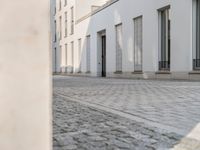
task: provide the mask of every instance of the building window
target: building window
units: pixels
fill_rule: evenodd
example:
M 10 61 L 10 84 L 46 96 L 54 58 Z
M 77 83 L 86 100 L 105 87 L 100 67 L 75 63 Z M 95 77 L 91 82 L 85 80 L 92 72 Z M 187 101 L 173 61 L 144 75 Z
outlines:
M 159 11 L 159 28 L 160 42 L 159 50 L 160 48 L 159 55 L 160 55 L 159 62 L 159 70 L 169 71 L 170 69 L 170 46 L 171 48 L 170 39 L 170 26 L 171 14 L 170 7 L 167 7 Z
M 69 45 L 65 44 L 65 64 L 67 67 L 68 63 L 68 47 L 67 46 Z
M 74 42 L 72 40 L 71 45 L 71 71 L 73 74 L 74 66 Z
M 67 12 L 65 12 L 65 36 L 66 38 L 68 33 L 66 32 L 68 32 L 67 29 L 67 23 L 68 25 L 67 21 L 68 23 L 67 18 Z
M 67 4 L 67 0 L 64 0 L 64 6 L 68 5 Z
M 60 27 L 59 26 L 60 29 L 60 41 L 62 38 L 62 16 L 59 17 L 59 21 Z
M 142 16 L 140 17 L 138 17 L 134 19 L 134 71 L 137 72 L 142 72 L 142 61 L 143 45 L 143 27 Z
M 87 39 L 86 43 L 87 41 L 86 49 L 87 47 L 86 52 L 87 52 L 86 57 L 87 57 L 86 59 L 87 63 L 86 61 L 87 65 L 86 64 L 87 68 L 85 69 L 87 69 L 87 73 L 91 72 L 90 71 L 90 36 L 87 36 L 86 41 Z
M 78 41 L 78 67 L 79 67 L 78 71 L 80 74 L 81 70 L 81 58 L 82 52 L 81 51 L 82 47 L 81 49 L 82 40 L 80 38 Z
M 56 15 L 56 5 L 54 8 L 54 15 Z
M 200 70 L 200 0 L 195 0 L 194 3 L 194 7 L 193 22 L 193 69 L 196 70 Z
M 54 52 L 55 55 L 54 56 L 54 71 L 57 72 L 57 49 L 55 47 Z
M 62 7 L 62 3 L 61 0 L 59 0 L 59 9 L 60 11 Z
M 58 41 L 57 40 L 57 32 L 56 34 L 57 30 L 57 24 L 55 19 L 54 24 L 54 33 L 55 31 L 54 36 L 54 42 Z
M 122 39 L 122 24 L 118 24 L 120 25 L 116 25 L 115 29 L 116 27 L 116 72 L 122 72 L 122 42 L 123 44 Z
M 62 46 L 60 46 L 60 58 L 61 66 L 63 66 L 63 53 Z
M 74 9 L 75 8 L 71 7 L 71 34 L 74 34 Z

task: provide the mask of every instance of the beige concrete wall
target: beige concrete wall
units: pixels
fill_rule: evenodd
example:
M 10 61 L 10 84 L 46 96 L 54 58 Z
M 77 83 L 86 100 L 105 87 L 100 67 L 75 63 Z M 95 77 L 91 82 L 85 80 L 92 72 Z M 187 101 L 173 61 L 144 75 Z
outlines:
M 18 0 L 16 1 L 0 0 L 0 76 L 0 150 L 50 150 L 51 144 L 51 88 L 50 66 L 49 33 L 49 0 Z

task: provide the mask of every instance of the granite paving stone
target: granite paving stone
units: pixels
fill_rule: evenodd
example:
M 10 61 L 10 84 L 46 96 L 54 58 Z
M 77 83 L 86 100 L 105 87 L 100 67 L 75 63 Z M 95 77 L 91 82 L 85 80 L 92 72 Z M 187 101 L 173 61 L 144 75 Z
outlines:
M 143 122 L 118 115 L 113 112 L 115 111 L 120 112 L 137 117 L 150 122 L 183 130 L 189 133 L 200 121 L 200 82 L 174 81 L 137 80 L 117 79 L 89 78 L 81 77 L 54 76 L 53 115 L 53 144 L 54 150 L 173 150 L 200 150 L 200 142 L 193 139 L 189 139 L 175 132 L 163 129 L 156 126 L 152 126 Z M 111 110 L 115 110 L 112 112 L 103 110 L 102 107 Z

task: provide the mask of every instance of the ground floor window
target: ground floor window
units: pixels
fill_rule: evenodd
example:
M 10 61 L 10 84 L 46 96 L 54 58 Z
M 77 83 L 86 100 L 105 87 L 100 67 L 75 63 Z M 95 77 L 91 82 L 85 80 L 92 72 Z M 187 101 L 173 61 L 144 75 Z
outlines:
M 73 72 L 74 68 L 74 42 L 71 42 L 71 72 Z
M 86 55 L 87 59 L 86 57 L 86 64 L 87 68 L 86 69 L 89 74 L 90 70 L 90 36 L 87 36 L 86 38 L 87 42 L 86 40 L 87 44 L 86 49 L 87 47 L 86 52 L 87 54 Z
M 57 50 L 58 49 L 54 48 L 54 55 L 55 53 L 54 58 L 54 64 L 55 68 L 54 66 L 54 71 L 57 72 Z
M 68 63 L 68 46 L 69 45 L 65 44 L 65 64 L 67 67 Z
M 194 43 L 193 46 L 193 69 L 195 70 L 199 70 L 200 68 L 200 0 L 195 0 L 194 3 L 194 7 L 193 22 L 193 28 L 194 26 L 193 35 L 194 33 L 193 38 Z
M 160 38 L 159 36 L 160 41 L 159 52 L 159 70 L 170 70 L 170 38 L 170 30 L 171 18 L 171 14 L 170 7 L 167 7 L 160 10 L 159 11 L 159 32 Z
M 139 72 L 137 71 L 142 72 L 142 58 L 143 38 L 142 40 L 143 36 L 143 30 L 142 26 L 143 26 L 142 20 L 142 16 L 140 17 L 138 17 L 134 19 L 134 71 Z
M 116 27 L 116 72 L 122 72 L 122 24 L 118 24 L 120 25 L 116 25 L 115 29 Z
M 80 38 L 78 41 L 78 72 L 81 72 L 81 56 L 82 56 L 81 52 L 81 48 L 82 40 Z
M 63 53 L 62 46 L 60 46 L 60 62 L 62 67 L 64 64 L 64 62 L 63 59 L 64 61 L 63 56 L 64 56 Z

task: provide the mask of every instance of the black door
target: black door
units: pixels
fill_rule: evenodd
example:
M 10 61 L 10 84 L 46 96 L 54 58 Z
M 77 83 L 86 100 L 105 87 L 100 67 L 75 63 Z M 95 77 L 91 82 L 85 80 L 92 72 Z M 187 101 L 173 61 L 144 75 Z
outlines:
M 104 36 L 106 35 L 102 36 L 102 77 L 106 77 L 106 36 Z

